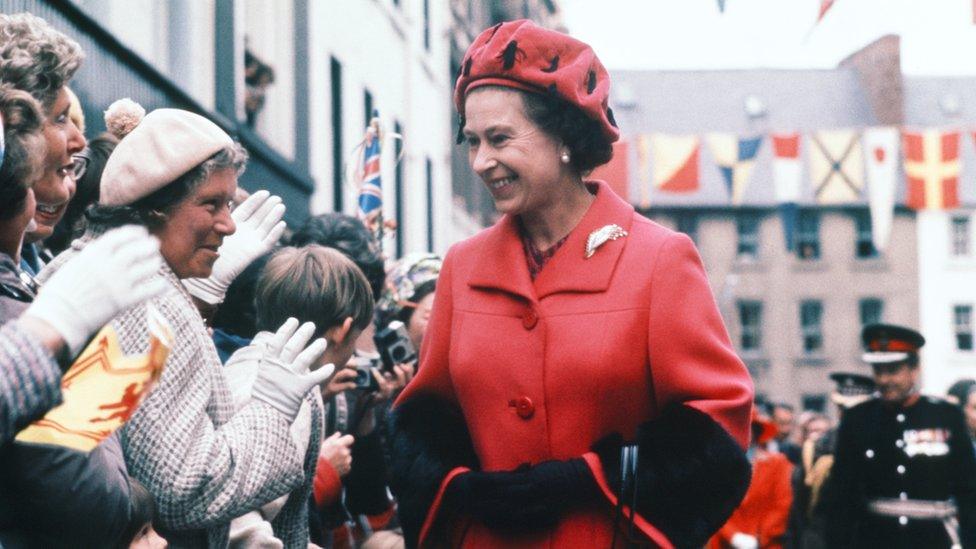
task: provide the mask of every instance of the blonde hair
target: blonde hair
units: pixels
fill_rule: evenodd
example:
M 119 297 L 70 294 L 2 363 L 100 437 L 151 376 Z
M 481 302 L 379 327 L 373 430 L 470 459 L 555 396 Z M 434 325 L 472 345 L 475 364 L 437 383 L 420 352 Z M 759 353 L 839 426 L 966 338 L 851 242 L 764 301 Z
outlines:
M 66 86 L 79 67 L 84 57 L 81 47 L 77 42 L 51 27 L 45 20 L 28 13 L 11 14 L 0 14 L 0 79 L 30 94 L 41 103 L 45 110 L 50 108 L 62 87 Z
M 317 245 L 309 245 L 301 248 L 287 247 L 275 253 L 264 267 L 256 284 L 255 295 L 257 315 L 257 329 L 274 331 L 291 316 L 302 322 L 314 322 L 319 336 L 326 330 L 342 324 L 346 318 L 351 317 L 355 328 L 362 330 L 368 326 L 372 318 L 374 304 L 369 284 L 361 270 L 349 259 L 337 250 Z

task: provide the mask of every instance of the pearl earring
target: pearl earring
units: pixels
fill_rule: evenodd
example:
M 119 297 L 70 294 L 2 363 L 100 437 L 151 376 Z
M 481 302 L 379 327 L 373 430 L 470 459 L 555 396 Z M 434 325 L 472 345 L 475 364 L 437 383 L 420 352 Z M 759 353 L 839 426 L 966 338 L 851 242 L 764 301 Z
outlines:
M 571 159 L 569 153 L 565 151 L 561 153 L 560 159 L 563 164 L 569 164 Z

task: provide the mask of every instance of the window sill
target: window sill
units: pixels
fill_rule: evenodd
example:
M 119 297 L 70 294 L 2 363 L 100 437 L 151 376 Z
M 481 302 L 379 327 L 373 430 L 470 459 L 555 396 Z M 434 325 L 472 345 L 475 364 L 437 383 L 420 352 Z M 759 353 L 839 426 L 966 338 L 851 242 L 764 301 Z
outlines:
M 855 258 L 850 267 L 850 271 L 855 272 L 871 272 L 886 271 L 890 269 L 890 266 L 887 261 L 886 258 L 878 256 L 879 257 L 863 258 Z
M 792 272 L 821 272 L 829 270 L 828 264 L 820 259 L 811 259 L 807 260 L 795 259 L 792 266 Z
M 825 366 L 829 363 L 829 359 L 824 354 L 810 354 L 794 358 L 794 366 L 820 367 Z
M 733 272 L 764 272 L 768 270 L 768 266 L 762 259 L 743 257 L 737 257 L 733 265 Z

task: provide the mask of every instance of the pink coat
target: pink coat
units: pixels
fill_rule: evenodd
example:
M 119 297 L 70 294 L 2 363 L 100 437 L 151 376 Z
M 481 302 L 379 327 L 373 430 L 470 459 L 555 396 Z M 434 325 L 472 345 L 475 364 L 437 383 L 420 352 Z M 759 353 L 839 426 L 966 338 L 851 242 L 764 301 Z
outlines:
M 695 248 L 688 236 L 663 228 L 638 214 L 603 183 L 596 182 L 596 200 L 534 282 L 530 279 L 515 220 L 508 215 L 494 226 L 453 247 L 445 258 L 417 377 L 408 386 L 398 402 L 432 394 L 457 404 L 466 420 L 475 452 L 484 471 L 509 470 L 522 464 L 584 456 L 607 499 L 605 507 L 571 512 L 552 530 L 530 536 L 506 537 L 479 523 L 447 525 L 463 533 L 463 547 L 608 547 L 613 536 L 611 517 L 615 500 L 591 445 L 614 431 L 630 439 L 640 424 L 656 417 L 666 405 L 680 401 L 708 415 L 744 447 L 748 443 L 752 394 L 751 378 L 732 348 Z M 583 259 L 589 233 L 608 224 L 617 224 L 630 234 L 600 246 L 591 258 Z M 447 482 L 467 469 L 457 468 L 444 478 L 421 534 L 422 542 L 431 531 Z M 637 524 L 643 534 L 663 547 L 672 545 L 656 526 L 638 515 Z

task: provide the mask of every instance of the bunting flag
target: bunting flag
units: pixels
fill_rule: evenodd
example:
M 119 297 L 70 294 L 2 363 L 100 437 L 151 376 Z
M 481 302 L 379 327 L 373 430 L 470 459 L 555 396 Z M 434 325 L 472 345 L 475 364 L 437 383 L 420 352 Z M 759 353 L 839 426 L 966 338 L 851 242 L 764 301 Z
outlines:
M 821 0 L 820 10 L 818 15 L 817 22 L 818 24 L 824 18 L 827 12 L 833 5 L 835 0 Z
M 926 130 L 922 132 L 903 131 L 904 167 L 908 185 L 908 195 L 905 203 L 912 209 L 951 209 L 959 206 L 958 189 L 958 177 L 960 172 L 959 153 L 959 132 L 941 132 L 937 130 Z
M 653 164 L 653 187 L 659 191 L 673 193 L 687 193 L 696 191 L 699 187 L 699 158 L 700 140 L 696 135 L 676 136 L 661 134 L 652 134 L 650 138 Z
M 880 252 L 886 248 L 889 238 L 893 221 L 897 184 L 898 150 L 899 133 L 897 129 L 892 127 L 867 128 L 863 135 L 863 144 L 866 158 L 865 165 L 867 178 L 868 196 L 871 217 L 872 239 L 875 248 Z
M 651 183 L 649 170 L 651 154 L 651 141 L 647 135 L 642 134 L 637 137 L 636 148 L 637 159 L 638 167 L 637 181 L 639 189 L 639 206 L 644 209 L 650 208 Z
M 773 134 L 771 138 L 774 156 L 772 165 L 773 171 L 774 194 L 779 205 L 780 215 L 784 233 L 784 242 L 788 251 L 793 251 L 795 241 L 794 236 L 798 213 L 797 203 L 799 202 L 802 183 L 802 168 L 799 154 L 800 150 L 800 136 L 798 132 L 789 134 Z
M 858 132 L 849 130 L 818 131 L 811 138 L 812 144 L 809 151 L 810 173 L 816 202 L 820 204 L 839 204 L 859 200 L 863 186 L 863 161 Z
M 726 0 L 717 0 L 718 8 L 720 13 L 724 13 Z M 973 1 L 976 2 L 976 0 Z
M 374 110 L 372 119 L 366 131 L 363 143 L 362 162 L 360 171 L 357 175 L 359 180 L 358 215 L 370 229 L 375 223 L 377 218 L 381 215 L 382 201 L 381 172 L 380 167 L 381 152 L 378 111 Z
M 708 140 L 710 149 L 723 176 L 727 186 L 732 204 L 736 205 L 741 204 L 756 157 L 762 141 L 762 136 L 746 138 L 740 138 L 733 134 L 708 134 Z

